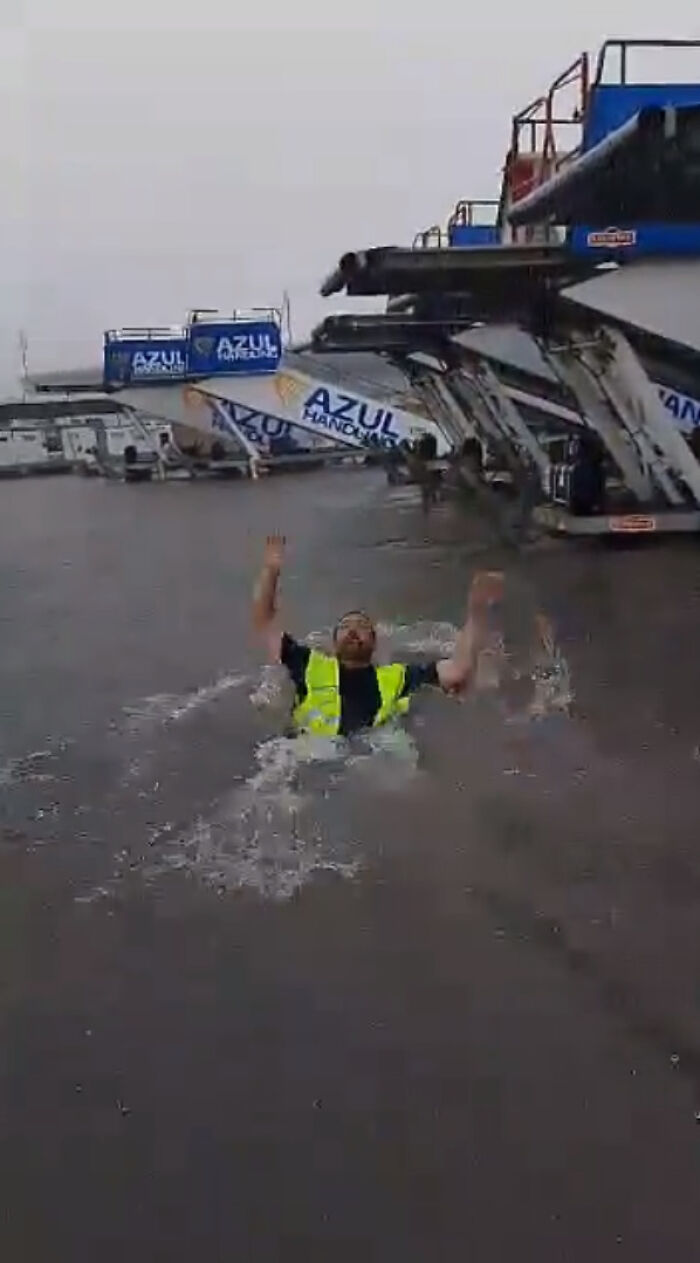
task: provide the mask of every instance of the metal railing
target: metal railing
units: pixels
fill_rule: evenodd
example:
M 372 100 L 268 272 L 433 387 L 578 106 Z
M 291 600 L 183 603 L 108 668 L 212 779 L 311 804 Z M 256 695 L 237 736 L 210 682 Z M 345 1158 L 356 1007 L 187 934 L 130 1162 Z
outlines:
M 495 226 L 499 203 L 497 199 L 461 199 L 456 205 L 448 222 L 448 228 L 456 227 Z M 481 219 L 481 212 L 484 213 L 485 218 Z
M 547 92 L 532 101 L 512 118 L 511 141 L 505 164 L 497 220 L 501 226 L 505 223 L 507 212 L 513 201 L 513 178 L 521 159 L 528 158 L 532 161 L 532 179 L 521 196 L 531 192 L 551 177 L 562 164 L 580 152 L 583 140 L 583 129 L 590 90 L 589 56 L 585 51 L 555 79 Z M 560 150 L 558 136 L 562 128 L 569 132 L 571 128 L 577 128 L 575 143 Z M 562 95 L 573 90 L 574 98 L 568 109 L 560 107 Z M 526 229 L 526 237 L 532 230 Z
M 185 326 L 174 326 L 152 327 L 127 327 L 105 331 L 104 338 L 106 343 L 117 342 L 136 339 L 146 341 L 153 339 L 165 339 L 182 340 L 186 334 Z
M 241 322 L 270 321 L 282 326 L 282 313 L 280 309 L 273 307 L 266 306 L 241 309 L 235 309 L 231 312 L 222 312 L 217 309 L 201 308 L 194 308 L 187 312 L 186 327 L 201 323 L 220 323 L 224 324 Z
M 433 225 L 427 229 L 416 234 L 411 247 L 415 249 L 440 248 L 447 244 L 443 230 L 437 225 Z
M 633 79 L 628 78 L 628 56 L 631 51 L 646 50 L 669 50 L 692 49 L 700 54 L 700 39 L 637 39 L 621 40 L 614 39 L 605 41 L 598 55 L 593 83 L 594 87 L 608 83 L 627 87 L 631 82 L 642 83 L 648 80 Z M 606 78 L 606 73 L 617 60 L 617 72 L 612 80 Z M 675 82 L 665 77 L 658 82 Z M 700 55 L 697 62 L 700 71 Z
M 584 52 L 555 79 L 546 94 L 537 98 L 513 117 L 512 125 L 511 146 L 507 162 L 512 162 L 525 152 L 539 157 L 543 166 L 555 165 L 559 154 L 556 131 L 560 127 L 577 127 L 581 132 L 588 103 L 590 88 L 588 54 Z M 572 87 L 577 91 L 571 111 L 558 116 L 557 107 L 561 94 Z M 526 148 L 521 144 L 524 135 L 530 142 Z

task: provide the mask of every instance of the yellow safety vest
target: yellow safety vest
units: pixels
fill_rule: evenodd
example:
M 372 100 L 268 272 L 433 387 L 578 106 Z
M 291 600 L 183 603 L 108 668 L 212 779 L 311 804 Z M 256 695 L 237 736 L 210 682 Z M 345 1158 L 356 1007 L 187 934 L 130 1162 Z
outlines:
M 337 659 L 312 649 L 305 674 L 306 695 L 293 710 L 293 721 L 297 730 L 324 736 L 337 736 L 341 720 L 341 700 L 339 684 L 339 664 Z M 409 708 L 409 697 L 400 697 L 405 681 L 405 666 L 400 664 L 375 667 L 380 696 L 380 705 L 372 725 L 379 726 L 395 716 L 405 714 Z

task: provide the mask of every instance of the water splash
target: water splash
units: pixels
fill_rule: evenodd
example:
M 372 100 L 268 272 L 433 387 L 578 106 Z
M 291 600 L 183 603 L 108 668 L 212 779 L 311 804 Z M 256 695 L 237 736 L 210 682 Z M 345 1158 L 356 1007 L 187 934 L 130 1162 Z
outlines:
M 222 799 L 207 816 L 198 818 L 187 835 L 168 849 L 161 862 L 150 868 L 151 877 L 165 868 L 187 870 L 206 884 L 221 891 L 252 890 L 267 899 L 287 900 L 319 872 L 330 872 L 347 878 L 355 876 L 361 866 L 351 843 L 325 837 L 314 811 L 314 799 L 328 793 L 328 774 L 346 759 L 346 742 L 314 737 L 276 737 L 261 743 L 256 750 L 257 771 Z M 314 764 L 322 766 L 321 777 L 314 783 L 302 784 L 302 771 Z
M 291 713 L 294 700 L 294 686 L 285 668 L 279 664 L 267 665 L 262 668 L 259 678 L 249 696 L 251 703 L 259 710 L 267 710 L 275 714 L 283 713 L 288 717 Z
M 354 775 L 362 777 L 362 785 L 357 787 L 362 793 L 366 787 L 381 792 L 398 792 L 416 779 L 420 772 L 420 752 L 412 733 L 399 724 L 389 724 L 362 734 L 348 745 L 345 763 L 347 769 Z
M 44 748 L 6 759 L 0 766 L 0 788 L 6 789 L 28 783 L 43 783 L 57 780 L 57 771 L 52 767 L 72 742 L 67 739 L 61 739 L 54 744 Z
M 522 633 L 523 643 L 508 646 L 502 629 L 494 627 L 485 648 L 479 656 L 475 683 L 477 691 L 491 693 L 502 700 L 508 679 L 515 671 L 520 678 L 531 682 L 527 700 L 523 705 L 509 708 L 509 718 L 524 721 L 539 720 L 553 714 L 569 714 L 574 700 L 574 690 L 570 666 L 555 638 L 551 626 L 542 616 L 537 616 L 528 641 Z M 447 622 L 423 622 L 412 624 L 380 624 L 378 629 L 385 643 L 383 655 L 407 653 L 432 657 L 448 656 L 454 647 L 459 629 Z
M 216 701 L 231 690 L 244 686 L 249 680 L 248 676 L 238 673 L 224 673 L 213 682 L 188 691 L 180 695 L 164 693 L 146 697 L 124 707 L 123 712 L 127 720 L 127 726 L 132 731 L 141 731 L 148 727 L 171 723 L 176 723 Z
M 141 844 L 141 860 L 128 866 L 147 882 L 159 881 L 166 872 L 182 871 L 220 892 L 250 891 L 267 900 L 287 900 L 324 872 L 348 879 L 356 877 L 368 859 L 366 841 L 353 835 L 347 823 L 349 803 L 375 798 L 374 811 L 382 797 L 403 791 L 423 775 L 418 747 L 410 727 L 399 724 L 364 732 L 350 741 L 309 736 L 274 736 L 253 748 L 254 770 L 228 787 L 184 827 L 171 822 L 151 833 Z M 216 703 L 223 694 L 248 684 L 251 705 L 272 715 L 278 732 L 291 712 L 293 687 L 284 668 L 268 665 L 255 677 L 231 673 L 182 695 L 155 695 L 126 710 L 137 734 L 179 721 Z M 567 707 L 572 695 L 568 666 L 553 642 L 539 645 L 539 656 L 528 653 L 520 664 L 533 683 L 525 718 L 533 719 Z M 458 630 L 448 622 L 427 621 L 416 623 L 387 623 L 380 625 L 380 657 L 443 657 L 451 652 Z M 480 659 L 477 691 L 492 691 L 499 702 L 507 657 L 498 636 Z M 328 647 L 330 631 L 324 628 L 310 633 L 306 643 Z M 124 874 L 114 873 L 113 894 Z M 150 792 L 155 802 L 157 783 Z

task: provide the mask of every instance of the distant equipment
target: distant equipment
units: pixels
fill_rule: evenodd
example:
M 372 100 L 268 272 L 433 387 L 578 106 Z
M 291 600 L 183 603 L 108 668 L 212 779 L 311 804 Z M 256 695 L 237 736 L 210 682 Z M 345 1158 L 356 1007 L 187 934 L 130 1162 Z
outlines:
M 184 325 L 153 328 L 125 328 L 107 331 L 104 336 L 104 383 L 106 388 L 113 389 L 129 385 L 194 380 L 219 376 L 247 375 L 252 376 L 275 372 L 279 366 L 282 350 L 280 314 L 271 309 L 254 309 L 227 315 L 213 311 L 191 311 Z

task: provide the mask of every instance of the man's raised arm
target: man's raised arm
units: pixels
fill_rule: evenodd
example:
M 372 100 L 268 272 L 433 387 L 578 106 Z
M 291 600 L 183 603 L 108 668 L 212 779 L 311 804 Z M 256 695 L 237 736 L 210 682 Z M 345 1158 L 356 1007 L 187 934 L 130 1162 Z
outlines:
M 282 630 L 278 620 L 277 599 L 277 590 L 284 557 L 286 541 L 284 536 L 278 535 L 267 536 L 262 567 L 254 588 L 252 610 L 254 627 L 267 649 L 271 662 L 279 662 L 282 637 Z
M 489 637 L 489 610 L 503 599 L 504 577 L 501 572 L 481 572 L 474 577 L 469 592 L 467 617 L 458 634 L 453 652 L 450 658 L 437 662 L 437 672 L 440 684 L 445 691 L 451 692 L 465 689 L 471 685 L 476 672 L 479 653 L 486 647 Z

